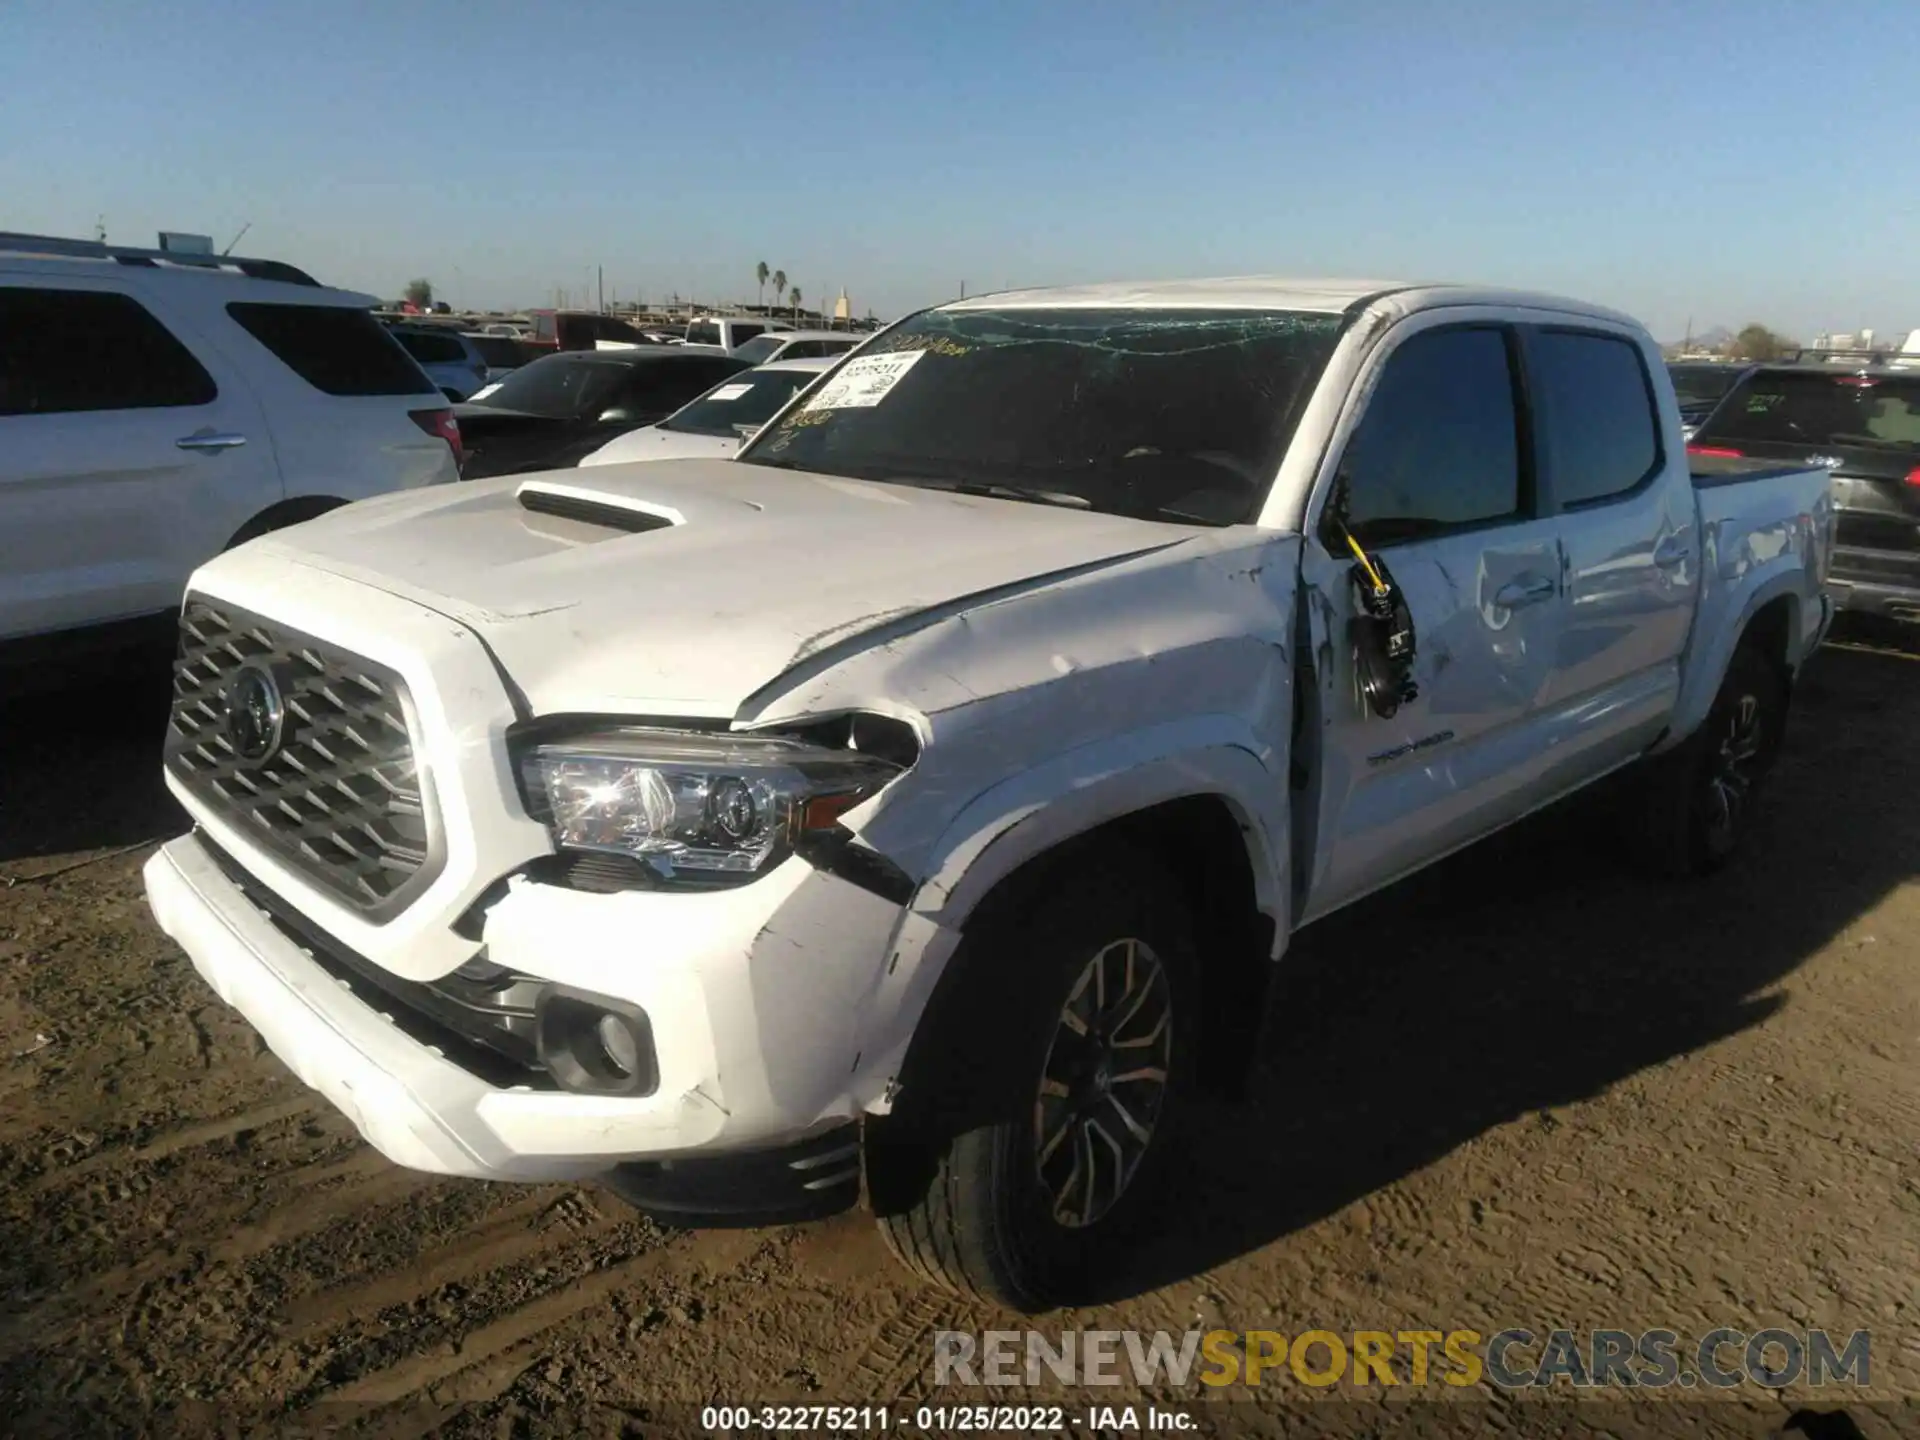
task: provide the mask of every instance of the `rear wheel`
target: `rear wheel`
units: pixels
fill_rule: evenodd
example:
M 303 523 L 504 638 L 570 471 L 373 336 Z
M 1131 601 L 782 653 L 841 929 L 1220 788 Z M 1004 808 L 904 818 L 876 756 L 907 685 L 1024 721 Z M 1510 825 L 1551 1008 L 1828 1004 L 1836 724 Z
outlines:
M 1646 807 L 1654 863 L 1666 874 L 1683 877 L 1708 874 L 1725 867 L 1745 842 L 1762 786 L 1778 752 L 1787 712 L 1787 687 L 1778 667 L 1756 648 L 1747 644 L 1736 651 L 1707 719 L 1689 740 L 1652 764 Z
M 1200 995 L 1189 920 L 1177 888 L 1151 863 L 1109 853 L 1104 862 L 1062 875 L 1044 898 L 970 934 L 951 963 L 961 987 L 945 996 L 913 1058 L 896 1112 L 869 1127 L 868 1189 L 890 1249 L 911 1269 L 934 1282 L 1030 1312 L 1077 1300 L 1109 1283 L 1164 1180 L 1196 1069 Z

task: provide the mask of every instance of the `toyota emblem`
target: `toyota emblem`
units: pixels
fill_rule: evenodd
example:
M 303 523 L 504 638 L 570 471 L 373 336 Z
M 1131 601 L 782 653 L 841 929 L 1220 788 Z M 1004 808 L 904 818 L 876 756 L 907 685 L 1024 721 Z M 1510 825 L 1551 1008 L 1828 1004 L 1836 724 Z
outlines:
M 285 715 L 284 702 L 278 681 L 270 670 L 258 664 L 248 664 L 236 672 L 225 690 L 225 735 L 237 757 L 248 764 L 260 764 L 272 757 L 281 746 Z

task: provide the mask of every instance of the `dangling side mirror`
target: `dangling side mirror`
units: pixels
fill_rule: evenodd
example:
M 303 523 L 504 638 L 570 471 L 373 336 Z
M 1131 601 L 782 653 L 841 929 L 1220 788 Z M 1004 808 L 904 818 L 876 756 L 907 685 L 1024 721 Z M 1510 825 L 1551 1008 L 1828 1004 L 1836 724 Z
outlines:
M 1403 594 L 1383 558 L 1363 555 L 1350 572 L 1355 591 L 1357 612 L 1351 626 L 1361 688 L 1370 709 L 1381 718 L 1391 718 L 1401 706 L 1417 698 L 1419 689 L 1412 676 L 1417 647 L 1413 620 Z
M 1337 478 L 1325 519 L 1330 548 L 1343 545 L 1356 559 L 1349 573 L 1354 587 L 1356 612 L 1350 627 L 1360 685 L 1369 708 L 1380 718 L 1391 718 L 1401 706 L 1417 698 L 1419 689 L 1412 676 L 1418 644 L 1412 616 L 1404 595 L 1383 558 L 1366 552 L 1349 528 L 1349 483 L 1344 473 Z

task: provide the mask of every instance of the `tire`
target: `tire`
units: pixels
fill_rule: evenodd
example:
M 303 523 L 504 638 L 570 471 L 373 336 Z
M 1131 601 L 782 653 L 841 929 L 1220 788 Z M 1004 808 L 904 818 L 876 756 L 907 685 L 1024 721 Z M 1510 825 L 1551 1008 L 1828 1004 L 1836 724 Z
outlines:
M 1651 764 L 1644 810 L 1648 859 L 1660 873 L 1676 878 L 1699 878 L 1724 868 L 1744 845 L 1764 781 L 1778 753 L 1788 709 L 1788 686 L 1778 667 L 1754 646 L 1744 644 L 1735 652 L 1709 714 L 1699 729 L 1676 749 Z
M 1153 1214 L 1196 1085 L 1201 998 L 1192 923 L 1178 889 L 1160 868 L 1126 851 L 1103 849 L 1086 862 L 1052 875 L 1044 892 L 970 931 L 956 951 L 907 1066 L 895 1112 L 869 1123 L 866 1151 L 869 1195 L 888 1247 L 909 1270 L 939 1285 L 1033 1314 L 1110 1287 L 1142 1220 Z

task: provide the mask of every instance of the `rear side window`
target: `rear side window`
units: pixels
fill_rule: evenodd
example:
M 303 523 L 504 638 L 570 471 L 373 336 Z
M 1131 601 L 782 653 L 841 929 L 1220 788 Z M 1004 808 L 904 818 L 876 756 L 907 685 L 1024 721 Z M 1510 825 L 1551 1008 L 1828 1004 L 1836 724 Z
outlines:
M 725 362 L 715 363 L 690 359 L 685 361 L 664 361 L 635 367 L 622 404 L 634 413 L 667 412 L 677 410 L 729 375 L 747 367 Z
M 1635 489 L 1658 468 L 1660 457 L 1658 419 L 1640 348 L 1619 337 L 1564 331 L 1538 331 L 1528 338 L 1529 372 L 1544 460 L 1554 497 L 1564 508 L 1601 501 Z
M 116 293 L 0 287 L 0 416 L 207 405 L 217 397 L 217 386 L 195 357 L 144 307 L 130 297 Z
M 781 343 L 777 336 L 763 335 L 735 347 L 731 352 L 734 357 L 756 365 L 763 363 L 781 349 Z
M 475 347 L 485 364 L 492 368 L 509 369 L 521 365 L 524 361 L 521 344 L 516 338 L 494 335 L 475 335 L 467 337 L 469 343 Z
M 737 346 L 762 334 L 764 327 L 756 325 L 734 325 L 732 329 L 732 344 Z
M 369 312 L 352 308 L 235 301 L 225 308 L 236 322 L 304 380 L 326 394 L 338 396 L 437 394 L 437 389 L 388 332 Z
M 423 364 L 438 363 L 465 363 L 466 352 L 460 341 L 451 336 L 422 331 L 396 331 L 391 332 L 407 352 Z
M 688 325 L 685 335 L 685 341 L 689 344 L 720 345 L 722 342 L 720 328 L 712 322 L 697 322 Z
M 1507 341 L 1500 329 L 1426 330 L 1405 342 L 1391 354 L 1341 466 L 1349 494 L 1349 527 L 1362 543 L 1384 544 L 1520 516 L 1522 505 L 1517 419 Z
M 592 321 L 593 333 L 597 339 L 633 344 L 646 343 L 645 335 L 630 325 L 612 316 L 595 316 Z
M 1756 372 L 1733 391 L 1694 437 L 1694 443 L 1721 441 L 1765 443 L 1799 447 L 1861 448 L 1913 455 L 1920 452 L 1920 377 L 1829 374 L 1816 371 L 1780 372 Z

